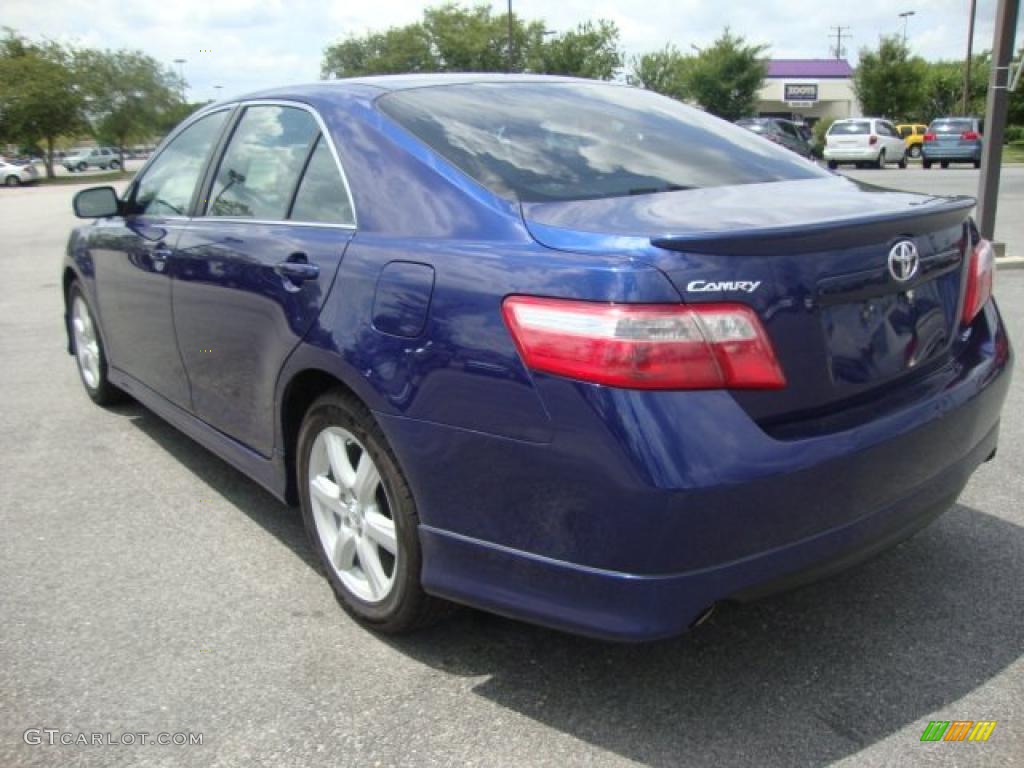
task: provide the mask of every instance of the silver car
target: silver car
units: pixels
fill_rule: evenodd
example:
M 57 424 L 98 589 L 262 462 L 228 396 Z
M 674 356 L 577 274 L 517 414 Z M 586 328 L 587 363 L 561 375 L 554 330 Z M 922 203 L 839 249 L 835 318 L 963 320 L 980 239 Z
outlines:
M 84 148 L 72 150 L 66 155 L 63 161 L 63 165 L 69 172 L 84 171 L 91 167 L 105 170 L 109 168 L 115 170 L 120 167 L 119 155 L 114 149 L 104 147 Z

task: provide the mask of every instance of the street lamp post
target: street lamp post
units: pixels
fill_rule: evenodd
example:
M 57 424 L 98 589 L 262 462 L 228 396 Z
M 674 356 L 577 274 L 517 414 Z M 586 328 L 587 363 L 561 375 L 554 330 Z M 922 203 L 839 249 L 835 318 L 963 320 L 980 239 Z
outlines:
M 179 72 L 181 91 L 181 97 L 182 103 L 185 103 L 185 84 L 184 71 L 183 67 L 187 60 L 183 58 L 177 58 L 173 61 L 179 66 Z
M 509 72 L 513 72 L 513 27 L 512 4 L 512 0 L 508 0 L 507 11 L 507 32 L 508 38 L 507 42 L 508 52 L 508 59 L 507 68 Z
M 903 19 L 903 44 L 905 48 L 907 44 L 907 33 L 908 23 L 909 17 L 916 15 L 916 11 L 909 11 L 903 12 L 897 15 Z

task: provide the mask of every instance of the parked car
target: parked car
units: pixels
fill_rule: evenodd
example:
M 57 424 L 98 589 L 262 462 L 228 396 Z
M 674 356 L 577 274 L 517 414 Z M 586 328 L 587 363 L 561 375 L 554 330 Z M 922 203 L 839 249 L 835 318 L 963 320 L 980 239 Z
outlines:
M 795 122 L 779 118 L 748 118 L 737 121 L 736 125 L 740 126 L 791 150 L 804 157 L 808 158 L 812 157 L 812 145 Z
M 883 169 L 888 162 L 897 162 L 900 168 L 906 168 L 907 147 L 894 125 L 889 121 L 877 118 L 839 119 L 832 123 L 826 134 L 826 145 L 823 153 L 829 168 L 834 170 L 840 164 L 854 164 L 858 167 L 869 165 Z
M 69 172 L 84 171 L 91 167 L 102 169 L 118 169 L 120 165 L 119 155 L 116 150 L 106 147 L 99 147 L 95 148 L 83 148 L 70 151 L 63 159 L 63 165 Z
M 8 161 L 0 160 L 0 180 L 6 186 L 11 187 L 38 181 L 39 177 L 38 171 L 32 163 L 27 161 Z
M 927 126 L 922 124 L 899 124 L 896 127 L 907 148 L 907 154 L 912 158 L 920 158 L 922 151 L 922 147 L 924 136 L 927 131 Z
M 951 505 L 974 470 L 996 452 L 1000 412 L 1010 382 L 1011 348 L 992 294 L 993 251 L 969 219 L 974 200 L 882 190 L 838 176 L 713 116 L 651 92 L 622 85 L 564 78 L 467 74 L 375 77 L 272 90 L 203 108 L 174 130 L 119 198 L 110 186 L 77 193 L 74 212 L 95 222 L 72 231 L 62 269 L 68 341 L 88 397 L 107 405 L 127 393 L 287 502 L 299 504 L 314 551 L 340 601 L 356 618 L 384 632 L 409 631 L 443 612 L 447 599 L 588 636 L 637 640 L 673 635 L 701 621 L 720 600 L 744 600 L 833 572 L 898 542 Z
M 950 163 L 973 163 L 975 168 L 980 168 L 983 143 L 984 120 L 976 117 L 948 117 L 936 119 L 932 122 L 923 138 L 923 167 L 928 170 L 934 162 L 939 162 L 942 168 L 948 168 Z

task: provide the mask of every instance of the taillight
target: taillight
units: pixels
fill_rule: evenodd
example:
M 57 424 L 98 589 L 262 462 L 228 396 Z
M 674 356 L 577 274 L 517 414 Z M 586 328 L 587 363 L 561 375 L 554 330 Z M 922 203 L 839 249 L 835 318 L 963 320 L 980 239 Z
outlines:
M 965 326 L 970 324 L 975 319 L 992 295 L 995 266 L 995 252 L 989 240 L 981 239 L 975 247 L 970 255 L 964 299 L 962 321 Z
M 936 141 L 936 135 L 933 133 L 925 133 L 923 137 L 923 142 L 932 142 Z
M 519 296 L 508 297 L 503 304 L 504 319 L 528 368 L 613 387 L 644 389 L 784 388 L 786 382 L 770 342 L 756 314 L 747 306 L 735 304 L 673 305 L 653 304 L 613 304 Z
M 966 140 L 979 140 L 979 133 L 975 131 L 971 130 L 970 131 L 966 131 L 961 134 L 961 139 Z
M 870 135 L 872 136 L 869 136 L 869 145 L 873 145 L 877 144 L 878 140 L 878 136 L 874 135 Z

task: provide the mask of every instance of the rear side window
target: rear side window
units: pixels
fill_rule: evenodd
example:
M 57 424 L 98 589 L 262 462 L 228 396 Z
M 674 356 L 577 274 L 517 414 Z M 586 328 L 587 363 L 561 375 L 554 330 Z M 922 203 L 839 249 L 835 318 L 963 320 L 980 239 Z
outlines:
M 901 137 L 905 138 L 912 135 L 914 133 L 914 129 L 908 126 L 900 126 L 899 129 L 899 133 Z
M 222 128 L 227 112 L 222 111 L 205 116 L 193 123 L 172 140 L 152 163 L 136 186 L 134 194 L 135 212 L 153 215 L 186 215 L 198 180 L 210 151 Z
M 828 135 L 849 135 L 870 134 L 870 121 L 843 121 L 833 123 L 828 132 Z
M 965 119 L 950 119 L 948 120 L 939 120 L 933 122 L 930 129 L 932 133 L 943 134 L 948 134 L 952 133 L 959 134 L 964 132 L 973 130 L 973 121 Z
M 375 102 L 382 111 L 440 155 L 498 195 L 526 202 L 590 199 L 653 193 L 662 191 L 823 177 L 827 174 L 787 150 L 764 141 L 746 130 L 649 91 L 614 85 L 567 83 L 475 83 L 410 89 L 385 95 Z
M 332 223 L 353 226 L 355 222 L 351 203 L 334 158 L 324 137 L 320 135 L 298 188 L 289 219 L 301 222 Z
M 311 114 L 302 109 L 272 105 L 248 106 L 235 129 L 220 164 L 211 191 L 207 215 L 217 217 L 237 217 L 276 221 L 284 220 L 305 161 L 318 134 L 317 124 Z

